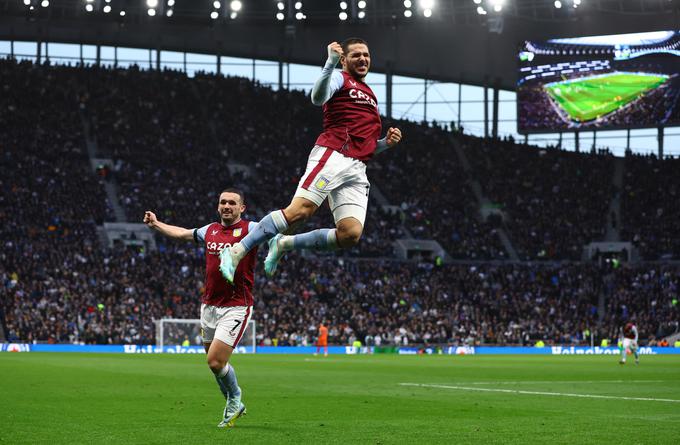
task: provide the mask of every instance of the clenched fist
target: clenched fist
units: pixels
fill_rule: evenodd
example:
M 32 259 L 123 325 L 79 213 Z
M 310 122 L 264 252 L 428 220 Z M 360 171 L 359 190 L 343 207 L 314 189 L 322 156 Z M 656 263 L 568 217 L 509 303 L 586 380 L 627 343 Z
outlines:
M 386 138 L 386 142 L 388 146 L 388 147 L 392 147 L 400 142 L 402 137 L 401 132 L 398 128 L 390 127 L 387 131 Z
M 157 221 L 157 217 L 154 213 L 150 211 L 146 211 L 144 215 L 143 222 L 148 226 L 152 228 Z
M 337 64 L 343 54 L 343 50 L 341 45 L 335 41 L 328 45 L 327 50 L 328 48 L 328 60 L 335 64 Z

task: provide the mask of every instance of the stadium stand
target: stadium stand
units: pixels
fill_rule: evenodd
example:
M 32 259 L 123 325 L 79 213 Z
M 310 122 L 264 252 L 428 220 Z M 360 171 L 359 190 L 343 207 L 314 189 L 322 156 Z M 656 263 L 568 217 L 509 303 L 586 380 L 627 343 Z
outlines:
M 613 192 L 611 182 L 613 171 L 612 158 L 605 154 L 581 154 L 553 149 L 537 149 L 510 141 L 487 141 L 478 138 L 464 137 L 464 146 L 468 157 L 482 183 L 485 192 L 493 202 L 507 213 L 509 234 L 524 260 L 567 259 L 580 261 L 583 245 L 603 238 L 607 208 Z
M 680 163 L 678 159 L 668 159 L 660 160 L 653 156 L 642 156 L 630 154 L 625 158 L 626 171 L 622 204 L 623 214 L 623 232 L 625 237 L 632 240 L 640 250 L 643 258 L 650 260 L 669 259 L 680 259 L 680 240 L 677 234 L 678 221 L 680 220 L 680 178 L 678 174 Z
M 158 239 L 158 251 L 101 245 L 95 228 L 113 217 L 103 189 L 104 180 L 118 181 L 126 213 L 134 219 L 152 207 L 164 221 L 189 227 L 213 220 L 214 194 L 230 183 L 246 189 L 253 219 L 289 200 L 320 124 L 320 115 L 301 92 L 274 91 L 243 79 L 201 75 L 192 80 L 179 73 L 80 67 L 56 67 L 1 61 L 0 131 L 2 135 L 0 212 L 3 216 L 1 277 L 7 335 L 9 340 L 100 343 L 155 343 L 154 319 L 165 317 L 195 318 L 198 312 L 204 257 L 201 247 Z M 380 259 L 288 256 L 278 277 L 257 280 L 257 317 L 260 344 L 309 344 L 313 329 L 322 318 L 331 321 L 330 341 L 346 344 L 354 338 L 380 337 L 380 343 L 530 344 L 541 338 L 549 344 L 586 344 L 585 331 L 600 323 L 597 335 L 613 337 L 624 319 L 636 319 L 643 339 L 649 342 L 677 328 L 678 307 L 670 303 L 680 284 L 680 267 L 643 264 L 607 271 L 589 263 L 488 262 L 507 258 L 495 231 L 498 223 L 478 221 L 478 207 L 469 188 L 472 180 L 480 181 L 484 193 L 508 215 L 503 224 L 524 260 L 580 260 L 583 244 L 603 237 L 608 203 L 612 195 L 613 157 L 530 147 L 510 141 L 484 140 L 408 122 L 399 122 L 406 135 L 403 148 L 371 162 L 369 176 L 399 212 L 391 213 L 372 203 L 362 247 L 351 256 L 390 257 L 391 242 L 409 233 L 418 238 L 439 240 L 451 256 L 468 262 L 441 265 Z M 634 241 L 647 259 L 679 254 L 672 229 L 677 217 L 677 160 L 628 156 L 623 205 L 624 235 Z M 113 158 L 116 167 L 105 180 L 89 166 L 81 115 L 91 122 L 101 156 Z M 452 152 L 452 143 L 460 143 L 473 169 L 467 173 Z M 244 164 L 248 173 L 228 172 L 227 162 Z M 310 223 L 331 222 L 327 211 Z M 414 164 L 425 174 L 410 174 Z

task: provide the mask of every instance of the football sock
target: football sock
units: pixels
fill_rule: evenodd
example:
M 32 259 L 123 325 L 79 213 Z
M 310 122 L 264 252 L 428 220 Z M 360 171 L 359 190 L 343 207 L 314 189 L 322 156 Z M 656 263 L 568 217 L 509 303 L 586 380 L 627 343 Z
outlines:
M 621 361 L 625 362 L 626 360 L 626 349 L 624 346 L 621 351 Z
M 228 363 L 220 372 L 217 376 L 218 379 L 221 383 L 227 390 L 229 396 L 240 396 L 241 392 L 238 384 L 234 368 Z
M 243 238 L 239 244 L 244 248 L 241 252 L 238 248 L 235 252 L 232 248 L 232 254 L 239 260 L 250 250 L 273 237 L 277 234 L 286 230 L 289 226 L 282 210 L 277 210 L 270 213 L 263 218 L 253 230 L 249 232 L 247 236 Z
M 218 374 L 215 374 L 215 378 L 218 385 L 226 401 L 229 397 L 229 393 L 228 389 Z
M 318 229 L 312 231 L 292 236 L 283 236 L 280 242 L 281 249 L 285 251 L 292 250 L 300 250 L 309 249 L 321 251 L 326 251 L 335 250 L 338 248 L 337 237 L 337 229 Z

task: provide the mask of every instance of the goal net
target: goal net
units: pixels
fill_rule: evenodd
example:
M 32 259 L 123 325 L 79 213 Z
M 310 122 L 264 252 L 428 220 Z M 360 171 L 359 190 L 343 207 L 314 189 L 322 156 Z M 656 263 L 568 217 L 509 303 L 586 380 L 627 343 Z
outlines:
M 162 350 L 164 347 L 185 346 L 203 346 L 203 341 L 201 335 L 201 327 L 199 319 L 162 319 L 153 321 L 156 323 L 156 334 L 157 344 Z M 251 319 L 235 351 L 238 353 L 256 353 L 256 327 L 255 320 Z

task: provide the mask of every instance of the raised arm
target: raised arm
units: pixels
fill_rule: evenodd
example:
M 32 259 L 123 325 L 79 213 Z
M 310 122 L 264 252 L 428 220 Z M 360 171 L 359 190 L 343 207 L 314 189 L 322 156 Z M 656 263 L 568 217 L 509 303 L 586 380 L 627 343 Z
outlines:
M 150 211 L 146 211 L 144 217 L 143 222 L 149 227 L 159 232 L 165 236 L 172 238 L 190 241 L 194 240 L 193 230 L 167 224 L 159 221 L 154 213 Z
M 322 105 L 331 98 L 334 93 L 341 88 L 344 80 L 341 74 L 334 70 L 342 54 L 342 48 L 340 44 L 336 42 L 332 42 L 328 47 L 328 58 L 322 70 L 321 76 L 317 80 L 314 85 L 311 94 L 312 103 L 318 106 Z

